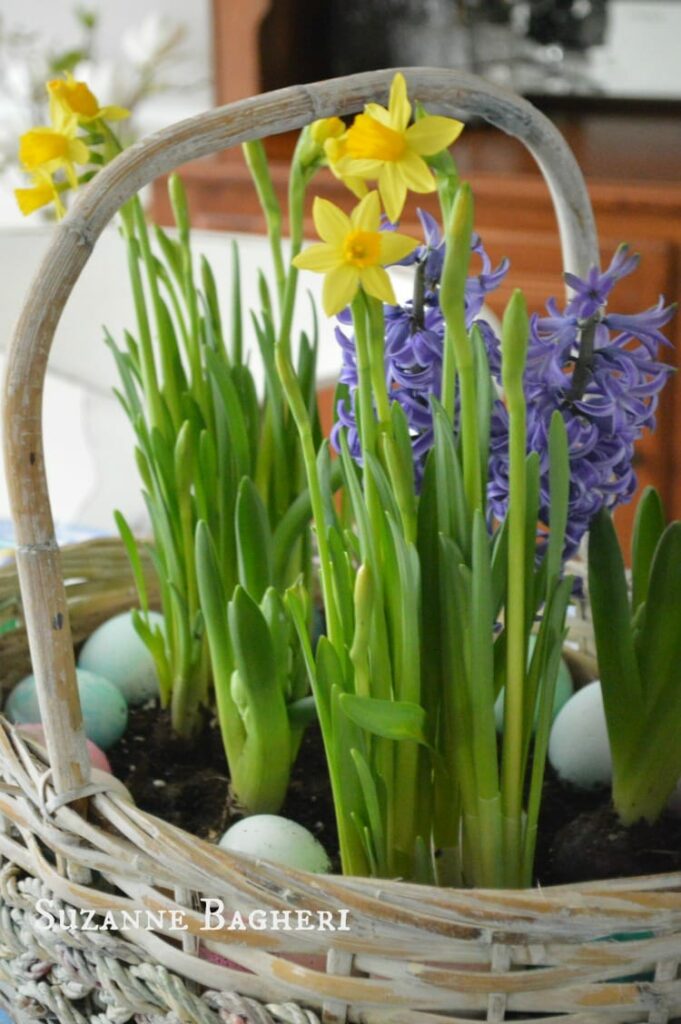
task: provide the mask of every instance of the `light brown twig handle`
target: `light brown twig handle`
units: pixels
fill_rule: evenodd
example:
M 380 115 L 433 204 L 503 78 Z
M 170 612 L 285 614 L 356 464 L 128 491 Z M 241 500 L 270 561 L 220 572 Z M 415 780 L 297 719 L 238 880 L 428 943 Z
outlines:
M 59 794 L 77 793 L 88 781 L 89 769 L 77 690 L 70 630 L 45 476 L 41 424 L 43 384 L 49 352 L 60 315 L 100 233 L 124 202 L 150 181 L 188 161 L 257 138 L 296 129 L 317 118 L 355 113 L 368 101 L 385 102 L 394 72 L 387 69 L 304 86 L 297 86 L 234 103 L 179 123 L 138 142 L 113 161 L 86 187 L 55 234 L 32 285 L 9 349 L 5 382 L 4 409 L 5 462 L 12 516 L 16 528 L 18 566 L 28 635 L 55 788 Z M 548 120 L 526 101 L 475 76 L 448 70 L 410 69 L 405 72 L 410 94 L 426 104 L 429 111 L 462 118 L 477 116 L 521 140 L 535 157 L 551 191 L 560 231 L 565 269 L 582 275 L 599 257 L 591 207 L 581 173 L 564 140 Z

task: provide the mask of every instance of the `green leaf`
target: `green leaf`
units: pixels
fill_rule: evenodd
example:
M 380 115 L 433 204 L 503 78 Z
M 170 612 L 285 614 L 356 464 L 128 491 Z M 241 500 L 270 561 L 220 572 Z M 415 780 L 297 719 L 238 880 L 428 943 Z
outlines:
M 638 649 L 640 673 L 643 682 L 646 707 L 650 709 L 658 700 L 663 702 L 665 715 L 672 715 L 678 719 L 681 728 L 681 522 L 674 522 L 667 527 L 659 540 L 652 563 L 642 625 L 639 636 Z
M 292 729 L 304 729 L 313 722 L 317 720 L 317 709 L 314 697 L 310 695 L 287 704 L 289 722 Z
M 478 325 L 474 325 L 471 332 L 471 342 L 474 350 L 477 405 L 478 433 L 478 441 L 481 466 L 481 477 L 483 481 L 487 480 L 491 423 L 491 415 L 494 396 L 493 383 L 483 337 Z M 482 490 L 483 510 L 486 498 L 484 486 Z
M 243 337 L 243 327 L 240 258 L 237 242 L 233 240 L 232 245 L 232 266 L 231 299 L 232 319 L 231 323 L 232 339 L 232 357 L 234 364 L 238 366 L 242 364 Z
M 361 728 L 374 735 L 397 741 L 409 740 L 427 745 L 425 734 L 425 710 L 417 704 L 407 701 L 397 701 L 385 700 L 348 693 L 342 693 L 339 699 L 340 706 L 349 719 Z
M 647 487 L 638 501 L 634 523 L 632 543 L 632 611 L 634 616 L 648 595 L 650 573 L 655 552 L 666 525 L 665 513 L 659 492 L 654 487 Z
M 387 869 L 384 821 L 385 794 L 379 795 L 380 778 L 374 777 L 366 760 L 360 750 L 353 748 L 350 753 L 359 777 L 371 835 L 373 853 L 376 859 L 376 866 L 379 876 L 385 876 Z
M 237 545 L 238 570 L 240 583 L 253 599 L 259 602 L 273 579 L 272 540 L 265 506 L 252 480 L 245 476 L 240 482 L 236 505 L 235 529 Z
M 114 519 L 129 560 L 141 608 L 146 614 L 149 609 L 149 602 L 145 576 L 137 543 L 124 515 L 118 510 L 114 510 Z
M 614 761 L 626 758 L 637 733 L 642 714 L 642 688 L 630 619 L 630 612 L 623 559 L 611 517 L 607 510 L 601 510 L 592 522 L 589 538 L 589 583 L 598 662 L 609 734 Z
M 455 443 L 451 422 L 444 409 L 435 399 L 431 397 L 431 404 L 433 409 L 435 436 L 434 452 L 437 486 L 438 522 L 440 532 L 454 540 L 465 556 L 469 555 L 470 545 L 469 514 L 464 489 L 462 469 Z
M 236 468 L 237 478 L 249 476 L 251 471 L 251 452 L 247 425 L 240 399 L 228 367 L 220 359 L 216 353 L 207 350 L 205 354 L 207 369 L 218 390 L 224 406 L 225 423 L 229 438 L 231 454 Z

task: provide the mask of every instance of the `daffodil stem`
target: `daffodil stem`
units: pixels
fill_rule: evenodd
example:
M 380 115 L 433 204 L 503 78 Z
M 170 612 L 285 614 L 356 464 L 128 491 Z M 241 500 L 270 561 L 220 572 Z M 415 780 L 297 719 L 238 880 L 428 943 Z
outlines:
M 255 140 L 243 144 L 242 148 L 247 165 L 253 179 L 263 213 L 265 218 L 275 273 L 275 280 L 280 307 L 283 310 L 287 279 L 282 247 L 282 210 L 272 180 L 267 159 L 265 148 L 261 140 Z
M 502 335 L 502 382 L 509 415 L 509 447 L 508 562 L 506 612 L 507 655 L 502 764 L 502 804 L 505 829 L 505 864 L 508 884 L 515 884 L 521 869 L 524 723 L 523 718 L 526 662 L 525 559 L 526 535 L 526 403 L 523 387 L 523 377 L 528 344 L 529 326 L 524 298 L 520 291 L 515 291 L 504 315 Z
M 292 262 L 302 249 L 305 193 L 309 178 L 300 163 L 300 139 L 292 160 L 288 191 L 288 207 L 290 238 L 290 263 L 284 291 L 281 321 L 278 340 L 290 355 L 291 331 L 297 291 L 298 271 Z
M 370 342 L 369 340 L 367 308 L 363 293 L 359 290 L 352 303 L 352 314 L 356 339 L 358 386 L 360 422 L 360 436 L 363 455 L 375 455 L 377 434 L 372 391 L 372 376 Z
M 298 431 L 306 473 L 313 517 L 317 535 L 317 542 L 320 564 L 320 572 L 329 639 L 339 653 L 344 650 L 343 631 L 335 597 L 332 560 L 328 542 L 323 499 L 309 414 L 290 358 L 283 346 L 276 344 L 275 355 L 277 371 Z
M 378 299 L 359 293 L 365 303 L 368 328 L 370 367 L 373 395 L 378 417 L 379 429 L 381 433 L 390 433 L 390 401 L 386 385 L 385 366 L 385 321 L 382 301 Z
M 480 447 L 473 347 L 467 330 L 465 316 L 465 288 L 470 262 L 473 210 L 472 197 L 469 184 L 462 184 L 457 192 L 447 230 L 447 245 L 442 277 L 440 300 L 446 324 L 446 341 L 443 377 L 443 405 L 449 417 L 454 417 L 455 399 L 454 388 L 455 380 L 454 365 L 459 378 L 460 392 L 460 433 L 463 458 L 464 489 L 471 514 L 482 505 L 482 483 L 480 475 Z
M 466 353 L 470 346 L 465 320 L 465 287 L 470 261 L 470 247 L 473 219 L 473 206 L 470 186 L 465 182 L 458 189 L 451 214 L 446 226 L 446 249 L 440 288 L 440 304 L 446 323 L 441 402 L 450 419 L 454 420 L 456 374 L 461 368 L 458 364 L 461 356 L 467 358 Z

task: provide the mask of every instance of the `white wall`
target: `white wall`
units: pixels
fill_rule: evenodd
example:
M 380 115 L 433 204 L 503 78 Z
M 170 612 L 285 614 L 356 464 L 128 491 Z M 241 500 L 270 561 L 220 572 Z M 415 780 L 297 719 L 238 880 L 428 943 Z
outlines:
M 205 75 L 210 66 L 211 43 L 210 0 L 79 0 L 81 7 L 97 11 L 100 18 L 99 44 L 102 58 L 111 57 L 117 53 L 121 35 L 133 25 L 141 23 L 146 15 L 153 12 L 186 24 L 188 32 L 186 48 L 192 57 L 198 75 Z M 77 4 L 76 0 L 2 0 L 2 15 L 4 23 L 8 28 L 20 28 L 45 35 L 57 48 L 73 40 L 74 22 L 72 13 Z

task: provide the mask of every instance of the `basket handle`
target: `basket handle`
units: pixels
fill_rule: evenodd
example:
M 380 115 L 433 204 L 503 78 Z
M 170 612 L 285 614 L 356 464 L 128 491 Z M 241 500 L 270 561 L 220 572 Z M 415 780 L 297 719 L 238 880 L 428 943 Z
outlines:
M 5 460 L 11 511 L 16 531 L 18 568 L 29 643 L 55 790 L 61 797 L 76 798 L 88 782 L 89 771 L 66 600 L 45 475 L 41 423 L 43 385 L 49 352 L 60 315 L 101 231 L 123 204 L 144 185 L 186 162 L 244 142 L 301 127 L 317 118 L 355 113 L 368 101 L 386 101 L 394 71 L 386 69 L 308 85 L 296 86 L 229 104 L 173 125 L 131 146 L 100 172 L 84 190 L 55 232 L 26 300 L 8 352 L 3 407 Z M 568 146 L 549 120 L 527 101 L 476 76 L 457 71 L 415 68 L 405 71 L 410 91 L 435 112 L 463 119 L 476 115 L 522 141 L 533 155 L 549 186 L 558 222 L 565 270 L 582 275 L 599 259 L 592 210 L 582 175 Z

